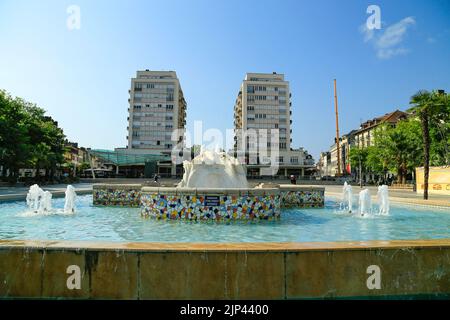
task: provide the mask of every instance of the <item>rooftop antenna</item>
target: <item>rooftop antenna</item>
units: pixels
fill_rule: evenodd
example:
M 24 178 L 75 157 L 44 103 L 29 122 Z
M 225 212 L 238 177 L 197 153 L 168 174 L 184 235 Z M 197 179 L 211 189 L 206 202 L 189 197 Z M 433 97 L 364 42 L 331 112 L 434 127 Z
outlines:
M 334 79 L 334 95 L 335 105 L 336 125 L 336 136 L 337 156 L 337 172 L 336 176 L 340 177 L 339 176 L 341 175 L 341 171 L 340 164 L 341 164 L 340 157 L 340 146 L 339 131 L 338 112 L 338 105 L 337 94 L 336 83 L 336 79 Z

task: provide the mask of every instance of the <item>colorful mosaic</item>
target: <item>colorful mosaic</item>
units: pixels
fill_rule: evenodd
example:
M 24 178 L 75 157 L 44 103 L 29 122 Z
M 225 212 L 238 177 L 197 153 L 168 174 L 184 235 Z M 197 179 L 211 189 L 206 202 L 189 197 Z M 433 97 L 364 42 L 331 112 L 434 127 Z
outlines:
M 140 203 L 141 192 L 135 189 L 100 189 L 93 189 L 93 201 L 94 205 L 115 206 L 120 206 L 139 207 Z
M 183 195 L 166 195 L 154 193 L 143 194 L 141 197 L 141 211 L 142 215 L 158 219 L 169 220 L 191 220 L 196 221 L 211 220 L 220 221 L 243 220 L 272 220 L 280 217 L 280 195 L 274 195 L 255 196 L 249 195 L 224 195 L 212 196 L 181 194 Z
M 306 190 L 297 190 L 295 191 L 283 191 L 281 197 L 281 206 L 286 208 L 297 207 L 303 208 L 324 207 L 324 191 Z

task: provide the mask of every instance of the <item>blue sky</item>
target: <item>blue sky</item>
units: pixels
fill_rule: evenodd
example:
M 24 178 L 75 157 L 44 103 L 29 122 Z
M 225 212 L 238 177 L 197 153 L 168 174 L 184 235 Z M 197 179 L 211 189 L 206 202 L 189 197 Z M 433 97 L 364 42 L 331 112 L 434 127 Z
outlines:
M 328 149 L 335 135 L 333 89 L 333 79 L 337 77 L 340 113 L 340 129 L 342 134 L 358 127 L 361 121 L 395 110 L 407 108 L 410 96 L 420 89 L 442 88 L 450 91 L 450 1 L 360 1 L 356 0 L 338 1 L 202 1 L 198 0 L 184 1 L 36 1 L 0 0 L 0 88 L 38 104 L 60 123 L 69 139 L 87 147 L 112 149 L 126 145 L 128 96 L 130 80 L 138 69 L 176 70 L 188 104 L 188 129 L 192 129 L 195 120 L 204 120 L 204 129 L 217 128 L 224 131 L 233 126 L 233 105 L 245 72 L 282 72 L 290 83 L 292 96 L 293 147 L 303 146 L 318 159 L 319 152 Z M 381 8 L 382 28 L 371 33 L 362 28 L 370 15 L 365 11 L 373 3 Z M 80 30 L 67 29 L 68 5 L 78 5 L 81 11 Z

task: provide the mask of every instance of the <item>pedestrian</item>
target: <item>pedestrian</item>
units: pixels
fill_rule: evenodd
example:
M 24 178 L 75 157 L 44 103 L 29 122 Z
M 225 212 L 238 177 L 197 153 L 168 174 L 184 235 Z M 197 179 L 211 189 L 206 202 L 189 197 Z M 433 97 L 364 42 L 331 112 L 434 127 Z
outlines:
M 291 175 L 290 178 L 291 184 L 294 184 L 295 186 L 296 182 L 296 177 L 293 175 Z

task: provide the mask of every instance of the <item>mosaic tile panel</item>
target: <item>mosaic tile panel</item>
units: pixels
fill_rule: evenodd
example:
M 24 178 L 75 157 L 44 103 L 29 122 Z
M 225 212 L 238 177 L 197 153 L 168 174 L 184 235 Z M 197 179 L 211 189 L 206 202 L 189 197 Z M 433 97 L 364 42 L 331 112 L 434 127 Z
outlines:
M 135 189 L 93 189 L 93 201 L 94 205 L 114 206 L 118 206 L 139 207 L 140 203 L 141 192 Z
M 289 208 L 296 207 L 305 208 L 324 207 L 324 191 L 314 190 L 296 190 L 294 191 L 283 191 L 281 194 L 281 206 L 285 208 Z
M 182 220 L 199 221 L 210 220 L 221 221 L 244 220 L 271 220 L 280 218 L 280 195 L 274 195 L 256 196 L 246 195 L 242 196 L 236 195 L 223 195 L 217 196 L 218 200 L 217 205 L 209 205 L 205 195 L 167 195 L 152 193 L 147 194 L 143 193 L 141 197 L 141 215 L 164 220 Z

